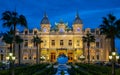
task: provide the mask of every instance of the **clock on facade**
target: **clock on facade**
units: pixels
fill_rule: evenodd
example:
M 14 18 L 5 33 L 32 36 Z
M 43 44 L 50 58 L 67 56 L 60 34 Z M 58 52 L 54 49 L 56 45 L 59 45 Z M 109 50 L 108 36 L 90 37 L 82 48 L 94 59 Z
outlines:
M 43 28 L 43 32 L 47 32 L 47 28 Z
M 80 32 L 80 28 L 77 28 L 77 32 Z

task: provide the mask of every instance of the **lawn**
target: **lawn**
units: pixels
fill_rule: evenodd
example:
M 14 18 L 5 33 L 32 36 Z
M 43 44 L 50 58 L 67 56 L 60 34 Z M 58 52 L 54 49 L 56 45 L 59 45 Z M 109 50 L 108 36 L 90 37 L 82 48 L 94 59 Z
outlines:
M 77 63 L 75 64 L 69 64 L 67 65 L 71 65 L 71 69 L 68 69 L 68 71 L 70 74 L 71 75 L 111 75 L 111 67 L 103 66 L 96 65 L 92 64 L 85 64 Z M 38 65 L 29 65 L 20 67 L 16 67 L 15 70 L 15 75 L 55 75 L 56 71 L 53 67 L 53 65 L 51 64 L 40 64 Z M 10 75 L 10 71 L 8 70 L 1 70 L 0 73 L 0 75 Z M 120 75 L 120 68 L 117 68 L 116 71 L 116 75 Z

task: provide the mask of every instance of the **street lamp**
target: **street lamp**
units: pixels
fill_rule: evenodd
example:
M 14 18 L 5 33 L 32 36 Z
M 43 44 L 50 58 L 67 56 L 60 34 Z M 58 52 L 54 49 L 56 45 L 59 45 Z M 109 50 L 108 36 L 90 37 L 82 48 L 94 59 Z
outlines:
M 117 52 L 112 52 L 112 55 L 109 56 L 110 61 L 111 59 L 112 65 L 112 75 L 115 75 L 115 64 L 116 60 L 120 59 L 119 58 L 118 54 L 117 56 L 116 53 Z
M 45 56 L 41 56 L 40 59 L 42 61 L 44 61 L 46 59 Z
M 10 69 L 12 69 L 11 74 L 14 75 L 14 66 L 15 56 L 13 56 L 13 53 L 9 53 L 7 57 L 6 56 L 6 60 L 10 62 Z
M 78 58 L 82 61 L 81 62 L 85 60 L 85 56 L 83 55 L 82 55 Z

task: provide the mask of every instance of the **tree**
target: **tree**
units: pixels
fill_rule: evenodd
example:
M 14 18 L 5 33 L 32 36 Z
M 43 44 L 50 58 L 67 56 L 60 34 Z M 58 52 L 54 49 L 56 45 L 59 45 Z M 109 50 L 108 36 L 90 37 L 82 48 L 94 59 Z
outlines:
M 3 40 L 6 44 L 10 44 L 10 52 L 13 52 L 12 48 L 13 40 L 13 30 L 11 28 L 10 31 L 9 31 L 3 35 L 2 42 Z
M 21 58 L 20 60 L 21 56 L 21 44 L 23 41 L 23 39 L 19 36 L 17 34 L 15 41 L 16 39 L 16 43 L 17 43 L 19 47 L 18 48 L 18 62 L 20 66 L 21 63 Z
M 85 43 L 86 42 L 87 43 L 88 51 L 88 65 L 90 62 L 90 51 L 89 53 L 90 49 L 90 44 L 91 42 L 95 42 L 95 37 L 91 34 L 89 32 L 85 35 L 87 36 L 83 36 L 83 42 Z
M 1 18 L 3 21 L 3 27 L 4 27 L 12 28 L 14 30 L 13 43 L 13 55 L 15 52 L 15 41 L 16 29 L 17 25 L 20 25 L 24 27 L 27 27 L 27 22 L 25 16 L 21 15 L 20 15 L 15 11 L 6 11 L 2 13 L 2 18 Z
M 103 17 L 103 21 L 101 25 L 99 26 L 100 28 L 100 33 L 106 36 L 106 38 L 111 40 L 111 51 L 113 51 L 114 53 L 115 49 L 115 40 L 116 36 L 118 38 L 120 38 L 120 19 L 117 20 L 116 17 L 111 14 L 109 14 L 108 17 Z
M 12 28 L 11 27 L 10 31 L 9 31 L 3 35 L 3 39 L 2 39 L 5 43 L 10 44 L 10 52 L 13 53 L 12 47 L 14 35 L 13 36 L 14 32 Z M 21 49 L 20 45 L 23 41 L 23 40 L 20 36 L 16 35 L 15 37 L 16 39 L 15 40 L 18 45 L 19 45 L 18 52 L 18 62 L 20 65 L 20 59 L 21 55 L 20 52 L 21 54 Z
M 44 42 L 41 40 L 41 38 L 39 38 L 37 35 L 33 37 L 32 41 L 36 47 L 36 63 L 39 64 L 39 61 L 40 61 L 40 55 L 41 55 L 41 43 Z M 39 46 L 40 46 L 40 47 Z M 38 48 L 39 47 L 39 48 Z M 40 49 L 39 49 L 40 48 Z

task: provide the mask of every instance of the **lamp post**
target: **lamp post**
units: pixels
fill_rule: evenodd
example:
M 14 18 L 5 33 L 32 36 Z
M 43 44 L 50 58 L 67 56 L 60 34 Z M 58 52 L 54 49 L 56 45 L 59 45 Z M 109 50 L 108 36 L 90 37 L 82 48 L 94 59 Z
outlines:
M 82 55 L 78 58 L 82 61 L 81 62 L 85 60 L 85 56 L 83 55 Z
M 40 59 L 42 61 L 44 61 L 46 59 L 45 56 L 41 56 Z
M 15 56 L 13 56 L 13 53 L 9 53 L 7 57 L 6 56 L 6 60 L 10 62 L 10 67 L 11 75 L 14 75 L 14 66 Z
M 119 58 L 118 54 L 117 56 L 116 53 L 117 52 L 112 52 L 112 55 L 109 56 L 110 61 L 111 59 L 112 65 L 112 75 L 115 75 L 115 66 L 116 60 L 120 59 Z

